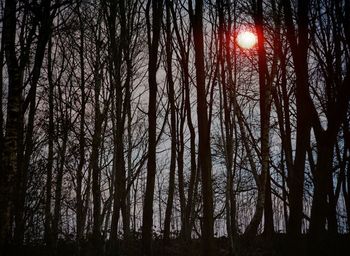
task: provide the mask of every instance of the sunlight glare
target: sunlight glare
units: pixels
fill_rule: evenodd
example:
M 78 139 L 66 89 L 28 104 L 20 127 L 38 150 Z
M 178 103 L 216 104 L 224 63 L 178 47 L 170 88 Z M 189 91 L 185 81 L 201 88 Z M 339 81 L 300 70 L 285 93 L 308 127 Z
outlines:
M 256 45 L 257 41 L 257 36 L 253 33 L 249 31 L 243 31 L 239 33 L 237 37 L 237 42 L 240 47 L 246 49 L 250 49 L 254 47 Z

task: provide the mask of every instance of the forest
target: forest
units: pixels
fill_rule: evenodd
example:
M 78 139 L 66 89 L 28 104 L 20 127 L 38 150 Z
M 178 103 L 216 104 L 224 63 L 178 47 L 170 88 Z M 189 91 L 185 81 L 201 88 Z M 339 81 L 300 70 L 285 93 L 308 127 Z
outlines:
M 153 256 L 172 255 L 235 256 L 286 255 L 346 255 L 350 252 L 350 1 L 346 0 L 0 0 L 0 255 Z

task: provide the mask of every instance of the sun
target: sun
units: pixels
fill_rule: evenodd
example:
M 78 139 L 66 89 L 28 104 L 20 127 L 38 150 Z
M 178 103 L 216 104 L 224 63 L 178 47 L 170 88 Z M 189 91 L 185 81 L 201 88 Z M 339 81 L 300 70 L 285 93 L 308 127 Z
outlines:
M 236 40 L 238 44 L 241 48 L 247 49 L 251 49 L 252 48 L 256 45 L 257 41 L 257 37 L 253 32 L 247 31 L 241 31 L 243 32 L 239 32 L 239 33 L 237 36 Z

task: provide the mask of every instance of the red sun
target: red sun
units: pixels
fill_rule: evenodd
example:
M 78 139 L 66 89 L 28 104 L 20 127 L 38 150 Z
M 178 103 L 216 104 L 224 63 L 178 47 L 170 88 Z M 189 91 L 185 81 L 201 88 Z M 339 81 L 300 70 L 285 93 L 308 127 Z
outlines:
M 257 43 L 257 37 L 253 32 L 247 31 L 242 31 L 238 33 L 236 40 L 238 45 L 242 48 L 246 49 L 250 49 L 254 47 Z

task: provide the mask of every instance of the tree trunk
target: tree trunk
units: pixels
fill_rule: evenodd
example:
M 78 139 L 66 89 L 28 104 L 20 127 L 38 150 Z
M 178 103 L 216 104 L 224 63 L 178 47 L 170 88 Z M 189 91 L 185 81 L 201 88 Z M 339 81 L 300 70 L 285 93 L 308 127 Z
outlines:
M 113 204 L 113 208 L 111 228 L 111 253 L 117 250 L 118 230 L 118 223 L 121 212 L 122 214 L 124 231 L 126 227 L 126 175 L 124 153 L 124 142 L 123 138 L 124 134 L 125 116 L 123 113 L 123 90 L 121 73 L 121 69 L 123 61 L 123 55 L 127 48 L 127 39 L 126 22 L 124 0 L 117 1 L 109 1 L 110 3 L 108 19 L 108 26 L 110 38 L 110 48 L 111 56 L 110 65 L 111 79 L 115 88 L 111 88 L 115 91 L 115 114 L 113 115 L 115 124 L 114 136 L 115 144 L 115 151 L 114 156 L 115 166 Z M 117 13 L 119 13 L 120 21 L 120 39 L 118 42 L 116 33 L 117 29 L 116 21 Z
M 333 151 L 333 143 L 330 141 L 332 140 L 329 134 L 326 132 L 323 140 L 318 142 L 317 162 L 314 174 L 314 189 L 312 206 L 311 213 L 310 230 L 310 234 L 313 239 L 319 239 L 325 234 L 326 228 L 325 226 L 329 207 L 327 202 L 328 188 L 328 181 L 329 177 L 328 175 L 332 173 Z M 331 223 L 328 223 L 329 228 Z
M 271 188 L 271 179 L 270 172 L 268 169 L 267 180 L 266 178 L 265 189 L 266 196 L 265 198 L 264 217 L 264 234 L 268 239 L 272 239 L 272 236 L 274 232 L 273 213 L 272 199 Z
M 170 10 L 172 14 L 174 30 L 179 45 L 180 57 L 180 64 L 182 73 L 183 89 L 182 93 L 184 98 L 183 101 L 184 111 L 180 113 L 181 117 L 179 121 L 180 125 L 178 136 L 178 158 L 177 156 L 178 170 L 179 194 L 180 198 L 181 220 L 182 220 L 181 227 L 181 235 L 185 241 L 189 242 L 191 238 L 193 212 L 194 206 L 193 200 L 195 192 L 195 184 L 197 179 L 196 148 L 196 136 L 193 124 L 190 97 L 190 88 L 189 61 L 188 50 L 186 50 L 185 41 L 181 36 L 177 23 L 176 14 L 172 4 L 170 4 Z M 187 201 L 186 203 L 184 184 L 184 177 L 183 173 L 184 169 L 183 165 L 184 143 L 184 133 L 185 117 L 186 117 L 190 135 L 190 175 L 189 186 L 187 192 Z
M 50 0 L 41 3 L 43 17 L 41 17 L 39 30 L 38 41 L 34 59 L 34 63 L 30 88 L 26 101 L 30 102 L 30 107 L 28 117 L 27 127 L 25 141 L 25 146 L 22 141 L 19 154 L 20 156 L 18 165 L 17 186 L 16 191 L 17 191 L 15 211 L 15 226 L 14 237 L 15 243 L 19 246 L 23 245 L 25 223 L 24 222 L 25 199 L 27 187 L 27 176 L 34 145 L 33 136 L 35 114 L 37 106 L 36 103 L 36 91 L 38 82 L 40 77 L 41 69 L 46 50 L 46 46 L 51 34 L 51 22 L 52 20 L 50 16 Z M 22 113 L 25 113 L 26 106 L 23 106 Z
M 68 135 L 68 122 L 66 119 L 62 125 L 61 123 L 61 128 L 63 132 L 62 145 L 59 152 L 59 157 L 60 155 L 59 162 L 59 166 L 57 167 L 56 184 L 55 191 L 55 195 L 54 214 L 52 224 L 52 242 L 54 253 L 57 249 L 58 238 L 59 232 L 59 228 L 61 216 L 62 189 L 62 185 L 64 172 L 64 169 L 66 154 Z M 62 104 L 62 97 L 60 100 Z M 69 117 L 66 116 L 64 119 Z
M 292 18 L 291 1 L 284 1 L 283 3 L 285 24 L 287 28 L 287 39 L 291 47 L 296 77 L 296 96 L 297 118 L 296 152 L 295 153 L 294 165 L 288 174 L 288 179 L 290 210 L 290 215 L 288 223 L 287 231 L 292 240 L 298 238 L 301 234 L 301 230 L 303 214 L 303 199 L 304 177 L 306 154 L 310 139 L 311 117 L 310 109 L 307 105 L 310 99 L 308 89 L 308 65 L 307 61 L 308 41 L 308 17 L 309 1 L 303 1 L 299 0 L 298 3 L 297 19 L 298 27 L 298 33 L 296 33 Z
M 94 61 L 94 96 L 94 129 L 92 139 L 90 164 L 89 168 L 91 168 L 92 172 L 92 187 L 93 209 L 93 217 L 92 240 L 92 255 L 100 255 L 102 250 L 102 242 L 101 227 L 102 223 L 101 192 L 101 170 L 99 162 L 100 156 L 101 147 L 102 139 L 102 126 L 104 121 L 106 117 L 105 109 L 107 109 L 107 105 L 104 105 L 103 111 L 101 110 L 100 101 L 100 95 L 103 78 L 103 74 L 101 68 L 100 49 L 101 51 L 101 40 L 100 42 L 101 31 L 98 31 L 98 37 L 95 42 L 96 48 L 96 58 Z
M 259 102 L 260 108 L 260 121 L 261 151 L 261 173 L 258 178 L 258 195 L 256 207 L 256 211 L 251 222 L 248 226 L 245 235 L 246 239 L 249 240 L 257 234 L 257 230 L 261 220 L 265 206 L 266 193 L 266 184 L 268 179 L 269 167 L 269 139 L 270 121 L 271 99 L 271 82 L 268 78 L 268 71 L 267 67 L 266 54 L 264 46 L 265 40 L 263 26 L 263 9 L 262 0 L 256 2 L 254 19 L 257 32 L 258 44 L 258 57 L 259 79 L 259 88 L 260 98 Z
M 0 108 L 0 162 L 2 162 L 3 153 L 3 149 L 4 145 L 3 146 L 4 138 L 4 113 L 2 108 Z M 2 32 L 1 36 L 0 49 L 0 70 L 3 70 L 5 64 L 4 63 L 4 36 Z M 3 106 L 3 92 L 4 88 L 3 77 L 3 72 L 0 72 L 0 106 Z M 0 167 L 0 179 L 2 179 L 3 169 L 2 170 L 3 166 L 1 164 Z M 0 203 L 1 201 L 1 194 L 0 196 Z M 1 182 L 0 184 L 1 186 Z M 1 207 L 0 209 L 1 211 Z M 0 215 L 1 217 L 1 213 Z M 1 236 L 0 238 L 1 240 Z M 0 248 L 1 250 L 1 246 Z
M 199 156 L 202 188 L 203 210 L 202 246 L 202 255 L 213 255 L 213 240 L 214 236 L 213 227 L 214 223 L 213 214 L 213 195 L 212 186 L 211 163 L 211 158 L 210 141 L 208 117 L 207 109 L 205 77 L 204 54 L 203 31 L 203 1 L 201 0 L 195 2 L 195 14 L 192 13 L 191 17 L 193 32 L 195 55 L 196 82 L 197 88 L 197 112 L 199 141 Z M 190 6 L 190 11 L 191 13 L 192 6 Z
M 127 49 L 125 49 L 125 55 L 127 59 L 126 62 L 127 70 L 125 86 L 125 99 L 124 104 L 125 120 L 127 120 L 128 141 L 127 144 L 127 177 L 125 181 L 126 185 L 130 184 L 132 177 L 132 137 L 128 135 L 131 133 L 131 125 L 132 121 L 131 110 L 131 95 L 132 91 L 131 82 L 133 74 L 133 66 L 131 52 Z M 130 218 L 131 220 L 130 212 L 131 208 L 130 193 L 130 187 L 125 192 L 124 198 L 125 202 L 125 212 L 123 215 L 123 222 L 124 238 L 129 240 L 130 236 Z
M 347 164 L 347 173 L 346 177 L 343 181 L 342 186 L 342 191 L 346 209 L 347 219 L 348 230 L 350 230 L 350 194 L 349 190 L 350 186 L 350 162 L 348 159 Z M 349 148 L 348 150 L 350 150 Z
M 148 124 L 148 150 L 147 173 L 146 189 L 144 202 L 143 213 L 142 239 L 143 251 L 146 256 L 150 256 L 153 255 L 152 246 L 152 238 L 153 234 L 152 230 L 153 222 L 153 204 L 155 183 L 156 167 L 156 137 L 157 125 L 156 121 L 157 109 L 156 105 L 157 101 L 157 77 L 158 47 L 160 39 L 160 35 L 162 12 L 162 1 L 152 0 L 148 0 L 146 10 L 147 29 L 149 37 L 148 45 L 149 51 L 149 60 L 148 67 L 149 77 L 148 76 L 149 89 Z M 150 20 L 150 6 L 152 6 L 152 23 Z M 152 33 L 152 39 L 150 38 Z
M 93 247 L 93 255 L 99 255 L 101 251 L 101 200 L 101 186 L 100 182 L 101 176 L 101 172 L 99 164 L 99 158 L 101 143 L 101 136 L 103 120 L 104 118 L 102 113 L 101 113 L 99 101 L 100 101 L 99 97 L 101 85 L 101 76 L 99 68 L 99 58 L 98 55 L 96 59 L 95 76 L 95 96 L 94 109 L 95 113 L 94 128 L 94 132 L 92 140 L 92 149 L 90 163 L 90 168 L 92 168 L 92 185 L 93 207 L 93 239 L 92 243 Z
M 5 3 L 3 27 L 4 49 L 7 64 L 8 76 L 8 91 L 7 112 L 7 116 L 3 146 L 2 164 L 4 166 L 2 170 L 0 182 L 0 245 L 1 249 L 7 243 L 10 238 L 10 214 L 15 198 L 14 184 L 18 169 L 17 165 L 18 139 L 18 127 L 20 127 L 22 120 L 20 120 L 21 112 L 22 82 L 22 77 L 16 57 L 15 41 L 16 35 L 16 7 L 17 1 L 13 0 L 6 0 Z
M 168 240 L 170 236 L 170 227 L 172 211 L 175 186 L 176 159 L 176 117 L 174 84 L 172 74 L 172 39 L 171 26 L 170 7 L 170 3 L 166 1 L 166 66 L 168 90 L 168 99 L 170 106 L 170 125 L 171 147 L 171 152 L 169 174 L 169 181 L 168 198 L 166 208 L 165 218 L 164 223 L 164 239 Z
M 45 227 L 44 236 L 48 252 L 52 247 L 52 216 L 51 211 L 52 189 L 52 177 L 54 158 L 54 98 L 54 87 L 52 73 L 52 60 L 51 56 L 52 46 L 51 40 L 50 39 L 48 50 L 48 72 L 49 94 L 49 113 L 48 144 L 48 148 L 47 171 L 46 184 L 45 207 L 45 223 L 44 225 Z
M 229 242 L 230 253 L 232 254 L 234 251 L 234 242 L 235 232 L 234 227 L 235 221 L 235 202 L 233 199 L 234 196 L 233 191 L 233 145 L 233 124 L 231 119 L 232 117 L 232 102 L 230 99 L 232 92 L 232 88 L 227 84 L 231 84 L 226 81 L 225 57 L 224 54 L 225 54 L 224 47 L 230 48 L 230 36 L 228 36 L 230 27 L 226 28 L 224 13 L 224 7 L 222 1 L 218 1 L 219 15 L 219 31 L 223 31 L 219 35 L 219 48 L 218 61 L 220 62 L 221 74 L 221 87 L 223 102 L 221 102 L 224 113 L 224 118 L 220 112 L 220 120 L 224 119 L 224 128 L 222 128 L 222 137 L 224 144 L 224 148 L 226 171 L 227 175 L 226 180 L 226 196 L 225 200 L 226 214 L 226 228 L 228 236 Z M 229 52 L 232 49 L 228 49 Z
M 80 72 L 81 76 L 80 87 L 81 98 L 80 121 L 79 144 L 79 162 L 77 172 L 77 177 L 76 196 L 77 200 L 76 207 L 77 208 L 76 213 L 77 239 L 77 249 L 78 255 L 80 255 L 85 225 L 84 208 L 84 201 L 82 193 L 82 186 L 84 174 L 83 173 L 84 168 L 86 159 L 85 158 L 85 110 L 86 106 L 85 83 L 85 62 L 84 60 L 85 46 L 84 42 L 85 38 L 85 30 L 82 18 L 82 14 L 79 6 L 78 13 L 80 29 L 80 45 L 79 49 L 80 65 Z
M 327 220 L 329 233 L 335 237 L 336 236 L 338 232 L 337 213 L 337 209 L 338 196 L 337 198 L 334 192 L 333 181 L 333 173 L 332 169 L 328 171 L 327 180 L 327 191 L 329 199 L 327 215 Z M 333 162 L 333 153 L 331 161 Z

